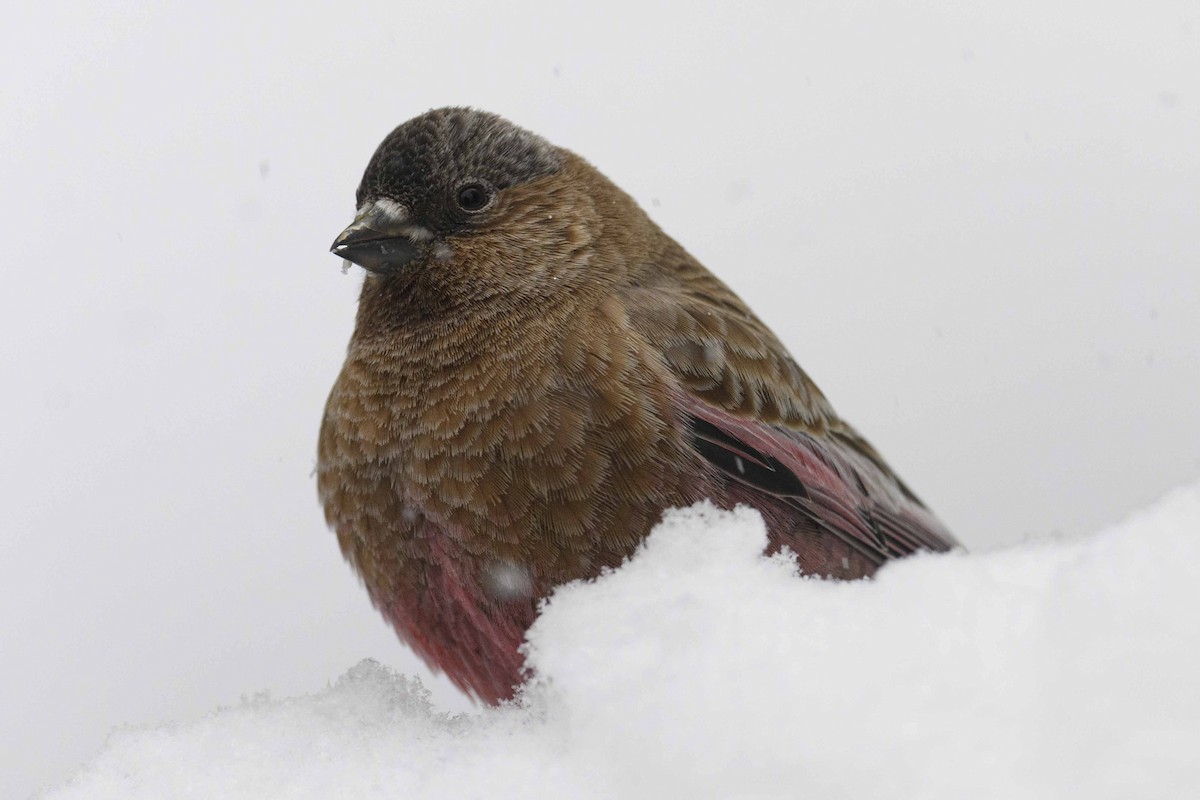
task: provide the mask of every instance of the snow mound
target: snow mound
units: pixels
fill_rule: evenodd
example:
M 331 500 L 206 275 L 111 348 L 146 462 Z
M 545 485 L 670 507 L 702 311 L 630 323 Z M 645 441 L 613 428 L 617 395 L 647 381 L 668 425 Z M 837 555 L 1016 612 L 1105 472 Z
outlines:
M 320 694 L 290 699 L 252 698 L 195 722 L 116 732 L 94 760 L 48 798 L 507 798 L 807 798 L 1200 797 L 1200 580 L 1200 489 L 1199 485 L 1171 495 L 1151 510 L 1088 538 L 1040 541 L 986 554 L 920 555 L 888 566 L 872 581 L 841 583 L 799 577 L 787 556 L 764 557 L 765 531 L 756 513 L 699 507 L 670 513 L 630 563 L 592 583 L 570 585 L 557 592 L 530 633 L 527 655 L 536 676 L 519 704 L 452 717 L 434 711 L 420 683 L 366 660 Z

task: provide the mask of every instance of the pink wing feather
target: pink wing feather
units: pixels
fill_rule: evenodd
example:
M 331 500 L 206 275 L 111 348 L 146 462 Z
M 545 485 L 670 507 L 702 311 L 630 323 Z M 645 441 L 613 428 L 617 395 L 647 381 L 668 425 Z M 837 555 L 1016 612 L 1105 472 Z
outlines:
M 885 561 L 921 550 L 946 551 L 959 544 L 909 489 L 856 442 L 853 432 L 815 435 L 731 414 L 684 390 L 680 400 L 691 422 L 694 448 L 719 471 L 727 498 L 760 508 L 771 523 L 773 539 L 796 550 L 804 563 L 805 551 L 821 538 L 835 537 L 872 565 L 870 569 L 850 570 L 868 574 Z M 809 570 L 831 575 L 840 571 L 817 564 L 808 565 Z

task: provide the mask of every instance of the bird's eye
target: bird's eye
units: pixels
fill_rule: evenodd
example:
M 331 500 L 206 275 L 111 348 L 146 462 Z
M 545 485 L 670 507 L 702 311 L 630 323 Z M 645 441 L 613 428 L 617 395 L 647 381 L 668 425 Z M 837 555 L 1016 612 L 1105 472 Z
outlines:
M 457 196 L 457 202 L 460 207 L 467 211 L 478 211 L 487 205 L 491 198 L 491 194 L 487 188 L 479 184 L 469 184 L 459 189 Z

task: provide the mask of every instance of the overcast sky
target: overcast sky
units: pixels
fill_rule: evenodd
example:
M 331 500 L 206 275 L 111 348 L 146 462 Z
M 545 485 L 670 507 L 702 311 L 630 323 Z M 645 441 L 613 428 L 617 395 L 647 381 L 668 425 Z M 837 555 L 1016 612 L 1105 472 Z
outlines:
M 354 189 L 374 146 L 395 125 L 431 107 L 465 103 L 497 112 L 583 155 L 636 197 L 664 228 L 748 299 L 830 397 L 970 548 L 985 549 L 1031 537 L 1093 530 L 1200 474 L 1200 11 L 1192 2 L 658 4 L 256 4 L 252 6 L 21 4 L 0 32 L 0 231 L 7 248 L 0 304 L 0 414 L 7 423 L 0 469 L 5 514 L 0 542 L 1 796 L 18 796 L 68 773 L 115 725 L 194 716 L 249 691 L 310 692 L 366 656 L 425 675 L 374 614 L 322 521 L 311 476 L 319 416 L 351 329 L 360 274 L 342 275 L 327 246 L 353 215 Z M 465 707 L 445 681 L 431 681 L 439 704 Z

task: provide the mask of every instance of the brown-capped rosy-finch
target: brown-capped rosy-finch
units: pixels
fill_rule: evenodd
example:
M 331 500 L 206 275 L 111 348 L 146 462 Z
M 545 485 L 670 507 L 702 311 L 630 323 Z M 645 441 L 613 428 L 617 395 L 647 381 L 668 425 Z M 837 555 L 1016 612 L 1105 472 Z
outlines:
M 393 130 L 374 153 L 357 191 L 357 218 L 335 241 L 332 252 L 366 269 L 355 328 L 343 368 L 329 398 L 320 434 L 318 484 L 326 518 L 375 605 L 415 651 L 465 690 L 490 703 L 510 697 L 522 678 L 519 647 L 542 599 L 563 582 L 591 577 L 629 557 L 666 510 L 708 499 L 725 508 L 744 503 L 759 510 L 768 524 L 771 550 L 790 548 L 804 572 L 838 578 L 870 576 L 883 562 L 921 549 L 946 550 L 956 542 L 863 438 L 840 417 L 775 336 L 734 293 L 653 223 L 632 199 L 583 159 L 490 113 L 451 107 L 426 113 Z

